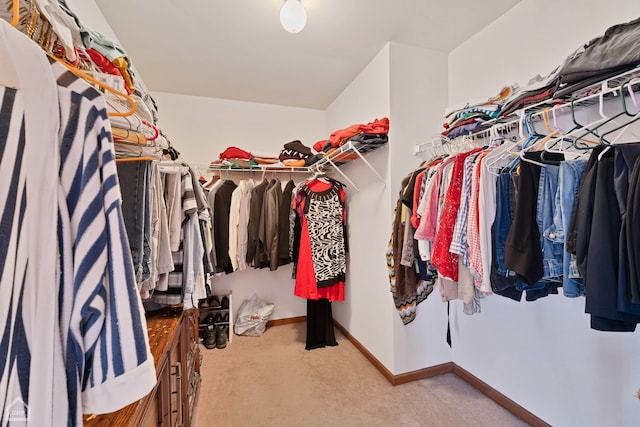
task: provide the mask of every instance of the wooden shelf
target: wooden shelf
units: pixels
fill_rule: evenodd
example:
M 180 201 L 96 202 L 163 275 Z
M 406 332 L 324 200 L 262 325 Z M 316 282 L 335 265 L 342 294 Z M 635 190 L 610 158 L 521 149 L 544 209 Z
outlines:
M 193 413 L 200 382 L 200 357 L 198 341 L 198 310 L 184 310 L 180 305 L 153 312 L 147 313 L 147 327 L 150 349 L 155 361 L 158 381 L 153 390 L 142 399 L 129 405 L 114 413 L 98 415 L 88 415 L 84 417 L 84 426 L 90 427 L 125 426 L 188 426 L 194 424 Z

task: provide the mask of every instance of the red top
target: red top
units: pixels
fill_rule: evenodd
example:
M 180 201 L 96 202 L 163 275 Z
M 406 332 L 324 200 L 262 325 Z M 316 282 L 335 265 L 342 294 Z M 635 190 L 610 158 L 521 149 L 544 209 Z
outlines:
M 481 147 L 456 155 L 452 171 L 451 180 L 445 198 L 441 217 L 433 247 L 431 263 L 438 271 L 443 276 L 457 282 L 458 280 L 458 255 L 450 252 L 449 250 L 453 237 L 453 233 L 460 203 L 460 199 L 464 174 L 464 161 L 468 156 L 477 152 L 482 151 Z
M 344 301 L 344 292 L 345 282 L 341 281 L 331 286 L 319 288 L 317 286 L 315 272 L 312 259 L 310 238 L 306 219 L 303 212 L 305 200 L 304 197 L 296 207 L 296 199 L 293 200 L 293 208 L 298 211 L 301 222 L 301 233 L 298 260 L 296 271 L 296 278 L 294 291 L 294 295 L 302 298 L 316 300 L 325 298 L 331 301 Z M 331 188 L 332 184 L 316 179 L 306 185 L 314 192 L 321 192 Z M 343 202 L 345 198 L 344 190 L 340 189 L 339 194 Z M 343 211 L 343 222 L 345 217 L 344 209 Z
M 250 160 L 253 158 L 253 155 L 249 152 L 236 147 L 231 146 L 224 150 L 220 155 L 220 159 L 229 159 L 236 158 Z

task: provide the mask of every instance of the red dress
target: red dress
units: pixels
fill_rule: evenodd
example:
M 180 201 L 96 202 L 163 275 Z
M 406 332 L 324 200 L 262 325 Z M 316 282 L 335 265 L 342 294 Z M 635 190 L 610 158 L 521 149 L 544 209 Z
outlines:
M 293 203 L 301 222 L 301 231 L 295 286 L 294 291 L 294 295 L 302 298 L 316 300 L 325 298 L 331 301 L 344 301 L 344 288 L 345 284 L 344 280 L 338 281 L 334 284 L 330 286 L 322 287 L 317 287 L 317 279 L 312 256 L 312 251 L 308 220 L 305 214 L 305 204 L 309 202 L 308 198 L 317 196 L 331 199 L 332 197 L 337 198 L 340 204 L 340 217 L 344 224 L 345 216 L 343 205 L 345 196 L 344 190 L 334 184 L 315 179 L 306 184 L 309 192 L 314 194 L 300 194 L 294 199 Z M 336 205 L 333 203 L 332 210 Z M 299 193 L 304 192 L 300 189 Z

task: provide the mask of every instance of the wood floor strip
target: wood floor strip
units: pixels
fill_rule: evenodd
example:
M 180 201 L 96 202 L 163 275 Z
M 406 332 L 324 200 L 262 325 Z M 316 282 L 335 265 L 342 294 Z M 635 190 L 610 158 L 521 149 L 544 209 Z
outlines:
M 533 427 L 550 427 L 550 425 L 506 396 L 472 374 L 459 366 L 454 364 L 453 371 L 457 376 L 509 411 L 514 415 Z
M 280 319 L 270 320 L 268 321 L 266 326 L 269 327 L 290 324 L 304 322 L 306 321 L 306 316 L 299 316 L 297 317 L 293 317 Z
M 415 371 L 405 373 L 394 376 L 392 384 L 394 385 L 398 385 L 410 382 L 434 377 L 448 373 L 453 372 L 454 366 L 455 366 L 453 362 L 448 362 L 446 363 L 429 367 Z
M 354 337 L 339 323 L 334 319 L 334 325 L 364 356 L 374 367 L 380 371 L 385 378 L 392 384 L 394 384 L 394 375 L 371 353 Z

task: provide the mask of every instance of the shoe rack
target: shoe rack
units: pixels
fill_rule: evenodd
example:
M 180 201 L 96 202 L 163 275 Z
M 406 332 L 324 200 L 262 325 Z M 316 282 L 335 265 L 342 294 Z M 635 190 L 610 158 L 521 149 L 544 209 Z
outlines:
M 216 344 L 215 348 L 220 348 L 217 336 L 223 330 L 226 336 L 226 343 L 231 344 L 233 337 L 233 324 L 232 301 L 232 293 L 230 292 L 227 294 L 212 295 L 200 303 L 199 310 L 199 334 L 201 342 L 204 344 L 204 340 L 207 333 L 215 333 L 216 340 Z

